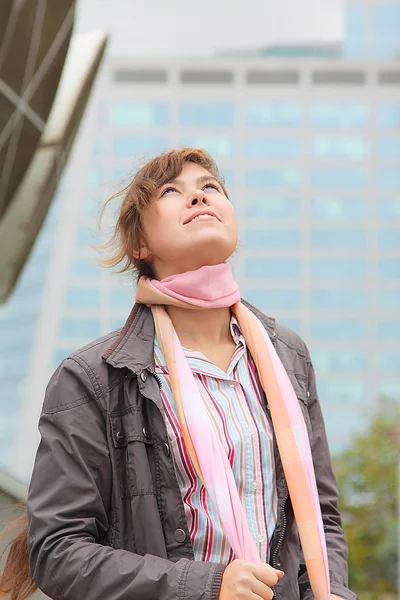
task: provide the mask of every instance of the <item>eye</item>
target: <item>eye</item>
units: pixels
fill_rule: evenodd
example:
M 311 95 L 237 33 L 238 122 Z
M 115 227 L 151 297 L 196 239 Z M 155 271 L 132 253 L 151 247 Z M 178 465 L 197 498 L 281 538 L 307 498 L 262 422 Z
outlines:
M 207 183 L 203 188 L 203 190 L 207 188 L 211 188 L 215 190 L 219 191 L 219 189 L 217 185 L 213 183 Z
M 179 191 L 175 188 L 171 186 L 169 186 L 163 190 L 160 197 L 162 197 L 172 191 L 176 192 Z

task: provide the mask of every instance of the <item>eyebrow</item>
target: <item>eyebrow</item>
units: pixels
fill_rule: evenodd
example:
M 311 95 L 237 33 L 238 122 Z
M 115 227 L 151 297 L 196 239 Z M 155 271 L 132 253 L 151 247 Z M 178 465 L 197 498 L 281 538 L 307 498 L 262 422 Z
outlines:
M 219 180 L 215 177 L 211 175 L 205 175 L 201 176 L 196 179 L 196 183 L 197 185 L 203 183 L 203 182 L 212 180 L 220 184 Z M 183 180 L 178 179 L 174 179 L 170 181 L 165 183 L 164 185 L 172 185 L 170 184 L 178 185 L 182 185 L 184 184 Z

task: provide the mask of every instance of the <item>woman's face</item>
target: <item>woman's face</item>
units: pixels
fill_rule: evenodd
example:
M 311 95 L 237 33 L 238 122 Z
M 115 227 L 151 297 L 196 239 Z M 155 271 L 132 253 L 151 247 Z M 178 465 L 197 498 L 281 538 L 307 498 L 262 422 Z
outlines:
M 143 214 L 143 223 L 146 242 L 141 251 L 141 257 L 150 262 L 157 279 L 161 279 L 171 275 L 197 269 L 202 266 L 219 264 L 227 260 L 235 250 L 238 238 L 236 218 L 233 207 L 218 181 L 203 167 L 194 163 L 189 162 L 184 164 L 183 170 L 177 179 L 164 185 L 157 191 L 153 202 Z

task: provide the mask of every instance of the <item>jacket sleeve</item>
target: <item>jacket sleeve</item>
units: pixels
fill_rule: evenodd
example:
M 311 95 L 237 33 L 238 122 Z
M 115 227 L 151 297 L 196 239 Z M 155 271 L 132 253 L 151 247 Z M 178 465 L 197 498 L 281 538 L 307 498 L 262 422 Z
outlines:
M 336 595 L 346 600 L 356 600 L 356 595 L 348 589 L 348 551 L 345 536 L 342 528 L 341 519 L 338 508 L 338 492 L 335 477 L 332 468 L 324 421 L 318 396 L 314 369 L 307 349 L 309 365 L 308 370 L 308 409 L 312 426 L 312 453 L 326 539 L 330 575 L 331 593 Z M 299 578 L 300 588 L 306 590 L 301 600 L 310 600 L 314 599 L 306 573 Z
M 224 565 L 182 559 L 176 562 L 150 555 L 141 556 L 121 549 L 115 549 L 101 544 L 109 527 L 108 517 L 110 506 L 112 476 L 106 439 L 106 420 L 86 371 L 72 358 L 65 361 L 54 374 L 48 385 L 39 426 L 41 435 L 28 494 L 28 545 L 31 574 L 39 588 L 54 600 L 76 600 L 81 597 L 87 600 L 140 600 L 159 599 L 218 600 Z

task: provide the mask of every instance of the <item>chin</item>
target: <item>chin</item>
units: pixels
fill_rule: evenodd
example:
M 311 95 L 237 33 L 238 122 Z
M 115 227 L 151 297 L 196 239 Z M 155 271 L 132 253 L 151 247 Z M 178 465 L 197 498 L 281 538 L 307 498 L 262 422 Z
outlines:
M 199 268 L 206 265 L 211 266 L 217 265 L 227 261 L 232 255 L 236 248 L 236 244 L 224 244 L 218 243 L 214 240 L 196 247 L 195 251 L 192 250 L 188 251 L 186 256 L 191 259 L 190 261 L 194 266 L 191 270 Z

